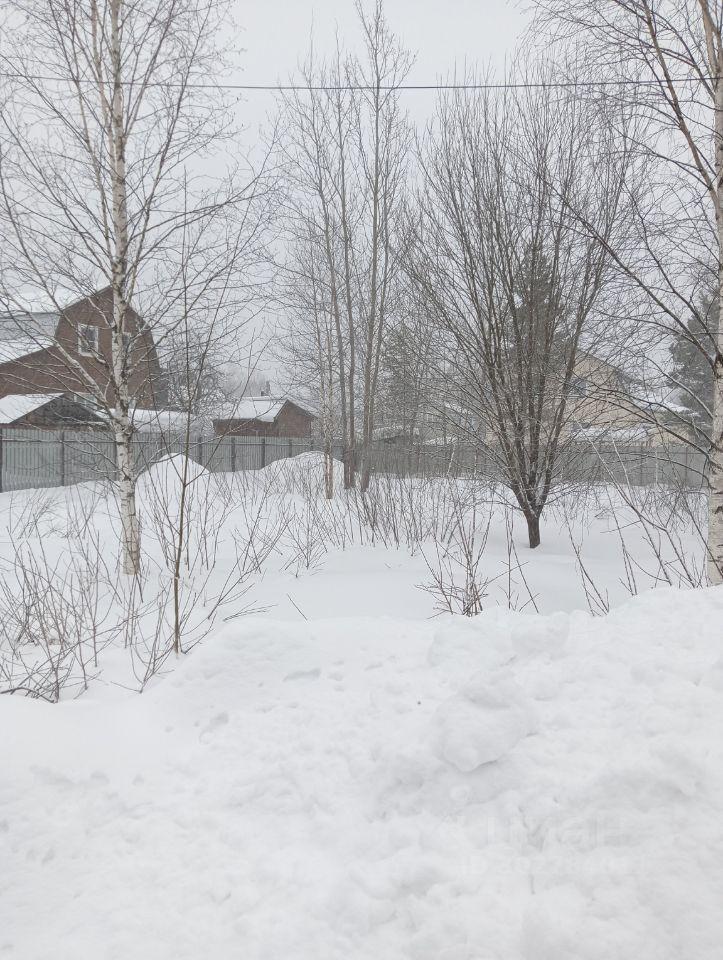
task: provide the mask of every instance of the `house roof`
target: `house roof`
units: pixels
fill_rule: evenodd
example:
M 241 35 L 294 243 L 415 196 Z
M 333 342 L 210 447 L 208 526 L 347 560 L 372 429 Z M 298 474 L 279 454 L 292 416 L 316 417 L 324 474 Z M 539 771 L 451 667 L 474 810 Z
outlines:
M 5 363 L 14 361 L 46 349 L 52 346 L 54 342 L 52 338 L 44 336 L 28 336 L 26 337 L 3 340 L 0 337 L 0 363 Z
M 44 406 L 50 402 L 59 398 L 62 394 L 54 393 L 52 394 L 13 394 L 0 398 L 0 424 L 10 424 Z
M 176 433 L 181 434 L 185 432 L 188 422 L 188 414 L 182 411 L 160 410 L 136 408 L 131 411 L 131 420 L 136 431 L 143 433 Z M 207 417 L 191 415 L 191 429 L 194 434 L 210 430 L 211 426 Z
M 228 403 L 218 408 L 214 415 L 215 420 L 255 420 L 268 423 L 274 422 L 280 413 L 285 403 L 292 403 L 311 416 L 313 416 L 306 406 L 291 398 L 285 397 L 277 397 L 262 396 L 258 397 L 243 397 L 237 401 Z
M 56 332 L 60 314 L 54 311 L 41 311 L 37 312 L 18 312 L 14 313 L 8 312 L 0 313 L 0 341 L 4 342 L 25 339 L 35 339 L 39 337 L 53 338 Z

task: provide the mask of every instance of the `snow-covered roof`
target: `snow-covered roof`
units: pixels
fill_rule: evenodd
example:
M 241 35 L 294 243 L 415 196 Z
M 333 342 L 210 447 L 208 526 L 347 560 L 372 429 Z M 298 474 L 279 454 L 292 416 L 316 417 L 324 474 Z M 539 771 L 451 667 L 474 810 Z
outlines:
M 35 337 L 28 337 L 18 338 L 11 340 L 0 340 L 0 363 L 5 363 L 21 359 L 24 357 L 51 347 L 54 341 L 50 338 L 41 336 Z
M 218 408 L 214 414 L 214 419 L 225 420 L 255 420 L 271 423 L 276 419 L 287 401 L 310 413 L 305 405 L 289 397 L 277 397 L 262 396 L 258 397 L 244 397 L 238 400 L 227 403 Z
M 50 402 L 59 398 L 63 394 L 53 393 L 51 394 L 13 394 L 0 398 L 0 424 L 10 424 L 40 408 Z
M 135 408 L 131 414 L 131 419 L 136 431 L 144 433 L 182 433 L 186 430 L 188 422 L 188 414 L 182 411 L 158 410 Z M 191 428 L 194 433 L 200 432 L 212 428 L 208 418 L 191 414 Z
M 39 337 L 54 338 L 60 315 L 56 312 L 46 311 L 34 312 L 0 313 L 0 341 L 11 341 L 25 338 L 26 336 L 32 339 Z

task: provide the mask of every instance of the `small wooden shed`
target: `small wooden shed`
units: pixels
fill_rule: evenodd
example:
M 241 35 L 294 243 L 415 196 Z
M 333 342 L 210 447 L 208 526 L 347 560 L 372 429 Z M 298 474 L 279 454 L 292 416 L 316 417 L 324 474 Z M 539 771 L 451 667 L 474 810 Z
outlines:
M 6 428 L 79 429 L 103 427 L 103 419 L 86 405 L 66 394 L 58 393 L 43 393 L 41 394 L 10 394 L 0 398 L 0 427 Z

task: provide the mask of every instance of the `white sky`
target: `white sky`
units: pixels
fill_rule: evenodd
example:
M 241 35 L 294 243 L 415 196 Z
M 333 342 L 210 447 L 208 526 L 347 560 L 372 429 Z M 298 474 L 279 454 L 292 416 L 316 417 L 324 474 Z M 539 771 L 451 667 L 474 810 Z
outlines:
M 385 0 L 385 13 L 392 29 L 417 57 L 408 82 L 433 82 L 467 65 L 491 66 L 500 71 L 523 30 L 526 18 L 518 0 Z M 308 49 L 310 34 L 313 25 L 316 51 L 320 54 L 333 51 L 335 29 L 350 49 L 358 35 L 353 0 L 236 0 L 234 17 L 241 30 L 241 43 L 244 48 L 238 80 L 245 83 L 273 83 L 286 81 Z M 251 138 L 273 107 L 273 94 L 260 92 L 246 93 L 239 115 Z M 430 113 L 434 98 L 433 92 L 407 92 L 409 109 L 415 117 Z
M 491 68 L 501 73 L 525 26 L 526 18 L 521 8 L 522 0 L 385 0 L 385 14 L 390 25 L 408 50 L 417 56 L 408 79 L 409 83 L 433 83 L 467 67 Z M 287 82 L 307 53 L 313 24 L 315 53 L 320 57 L 334 52 L 337 27 L 343 47 L 350 50 L 357 48 L 359 33 L 353 0 L 235 0 L 234 17 L 241 36 L 230 38 L 234 46 L 243 46 L 238 70 L 231 79 L 236 82 L 254 84 Z M 259 142 L 259 130 L 276 109 L 274 93 L 257 91 L 240 94 L 235 119 L 243 131 L 238 144 L 240 152 L 253 157 Z M 409 91 L 403 96 L 414 122 L 421 123 L 432 114 L 436 95 L 433 91 Z M 264 377 L 269 376 L 278 387 L 276 364 L 264 355 L 257 371 Z

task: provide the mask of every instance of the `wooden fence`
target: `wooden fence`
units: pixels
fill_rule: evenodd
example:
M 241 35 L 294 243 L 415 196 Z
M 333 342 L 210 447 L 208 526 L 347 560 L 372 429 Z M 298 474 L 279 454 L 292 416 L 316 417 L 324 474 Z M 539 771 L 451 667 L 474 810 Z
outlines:
M 96 431 L 62 431 L 0 428 L 0 492 L 33 488 L 62 486 L 90 480 L 114 479 L 115 474 L 115 450 L 112 436 Z M 704 483 L 706 459 L 703 454 L 684 447 L 663 451 L 647 447 L 593 447 L 586 445 L 566 446 L 557 465 L 555 482 L 580 482 L 675 486 L 698 490 Z M 503 472 L 493 452 L 485 447 L 467 443 L 423 444 L 407 447 L 380 443 L 372 450 L 373 472 L 405 476 L 458 476 L 474 473 L 504 482 Z M 260 469 L 275 461 L 320 448 L 320 442 L 309 439 L 234 437 L 217 438 L 198 435 L 191 437 L 188 455 L 214 473 Z M 184 453 L 186 446 L 185 438 L 158 434 L 137 434 L 133 441 L 136 470 L 141 470 L 165 456 Z M 334 456 L 341 458 L 341 444 L 335 443 Z

